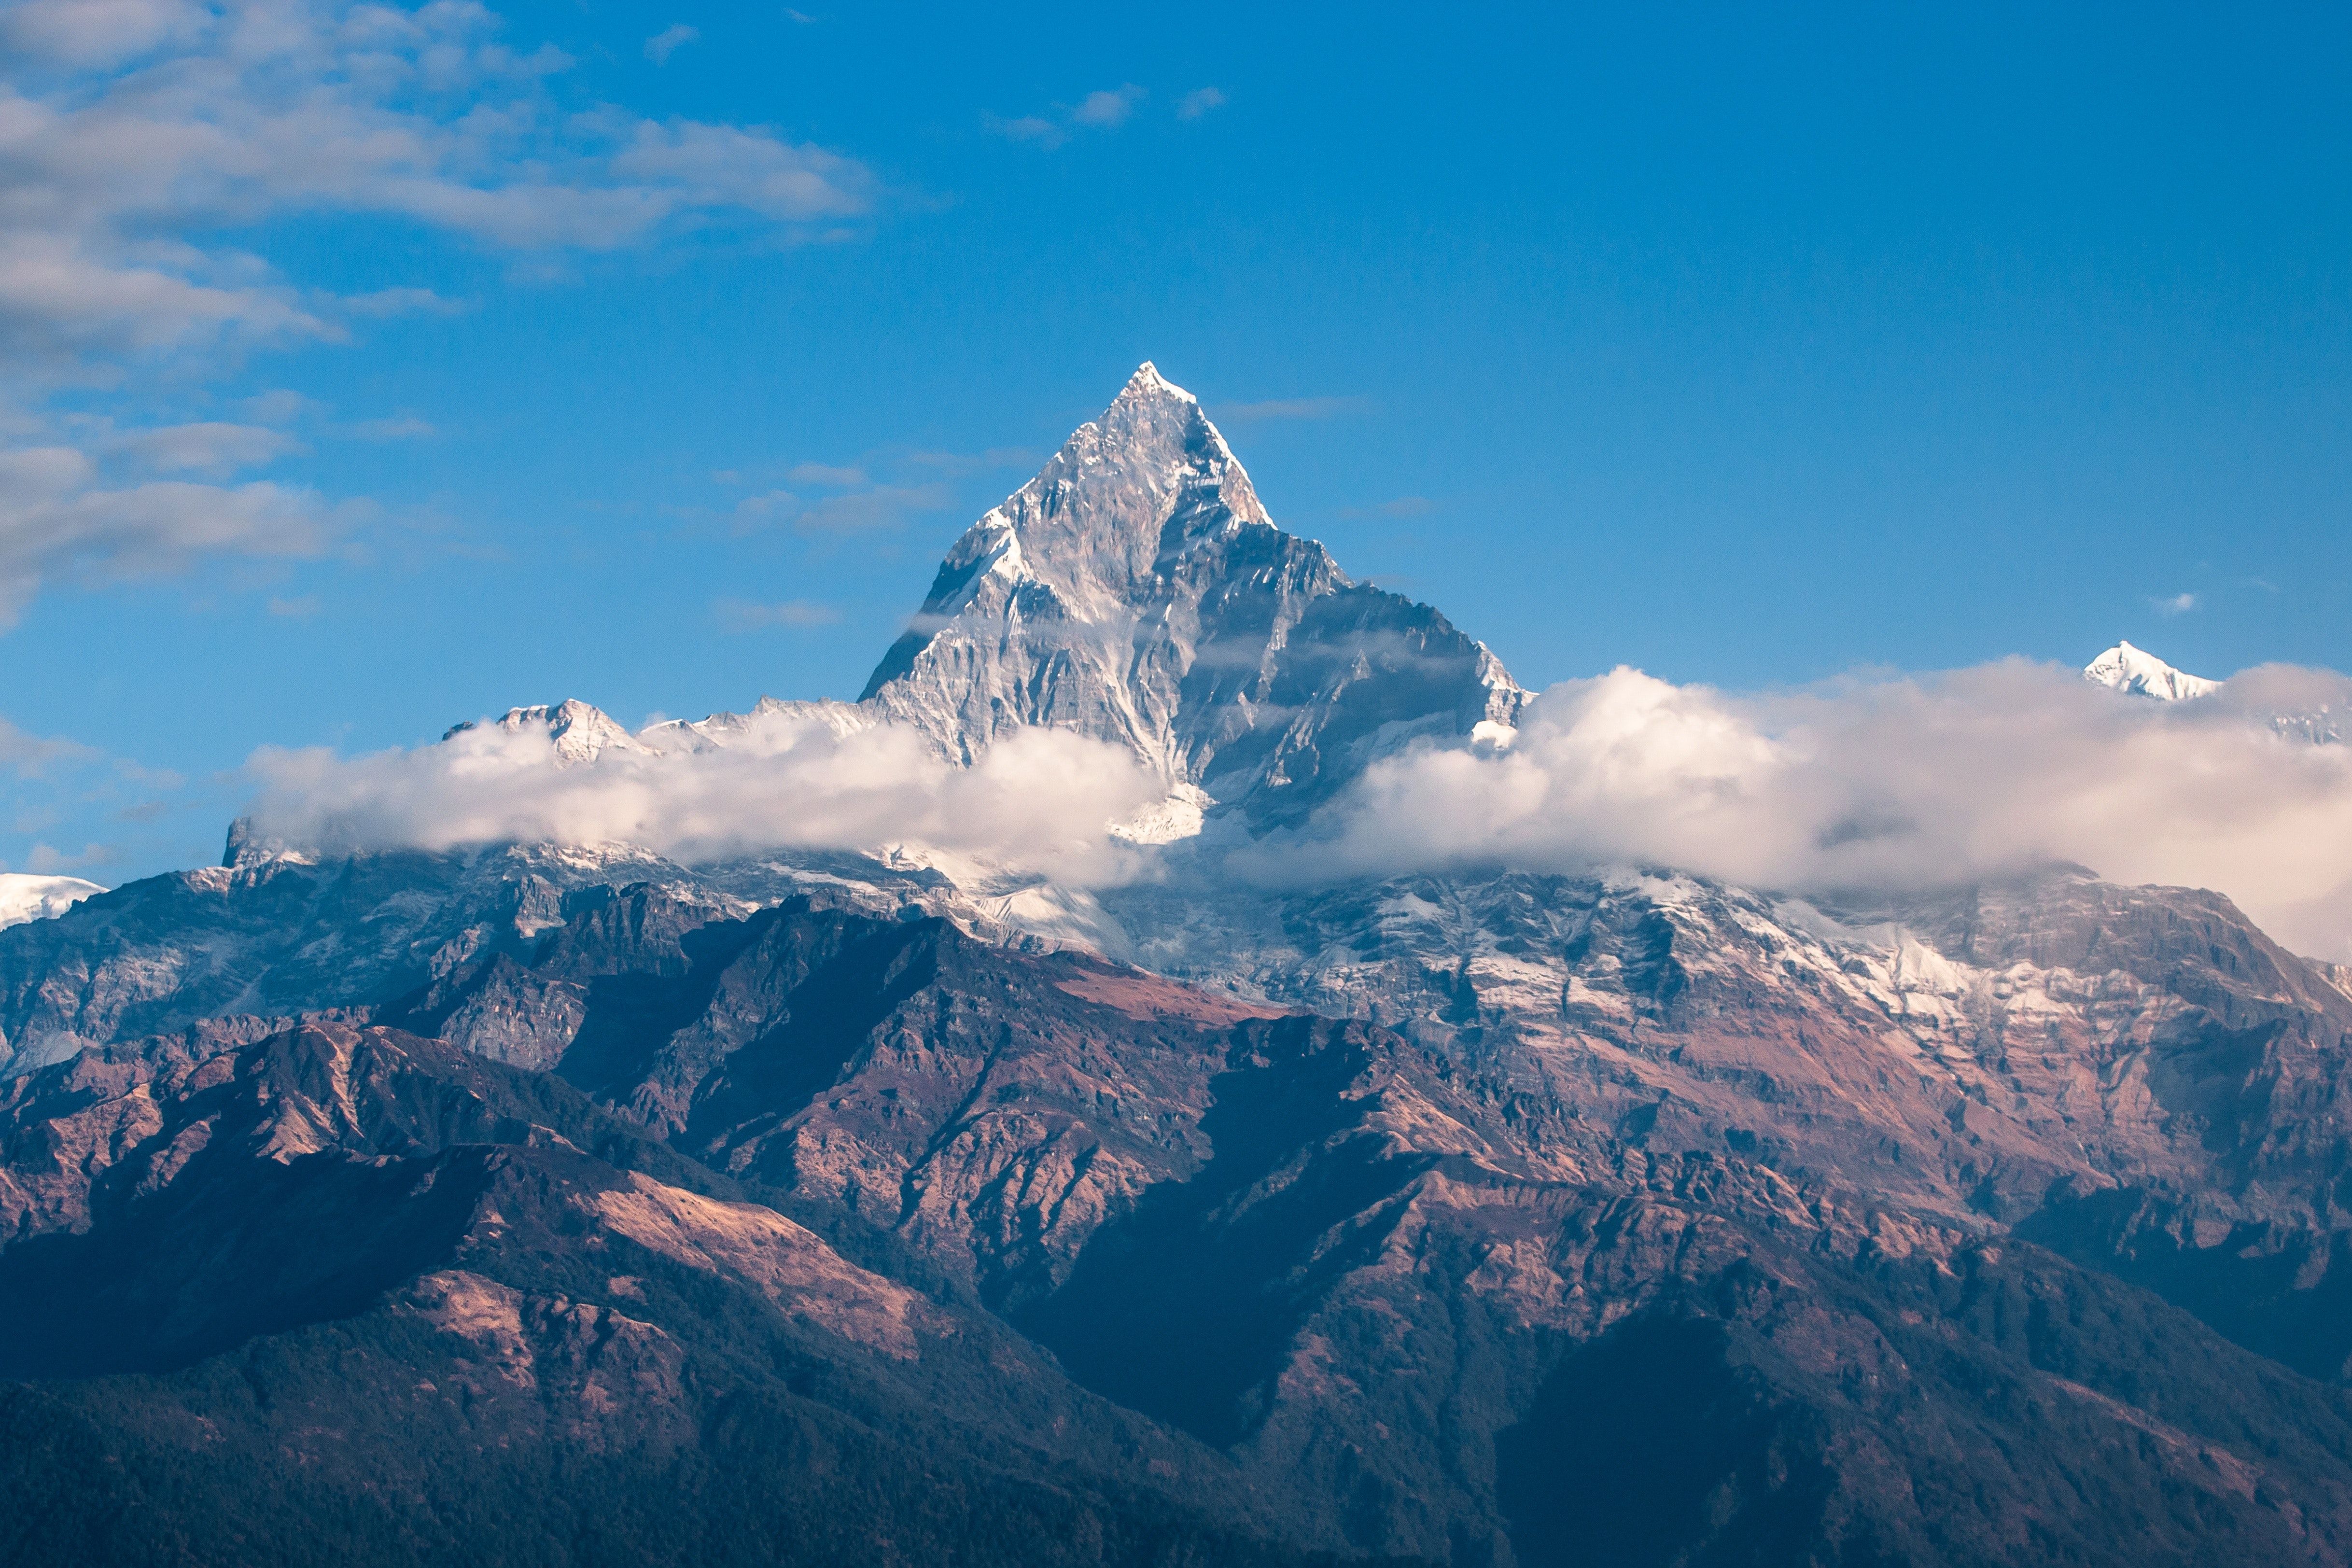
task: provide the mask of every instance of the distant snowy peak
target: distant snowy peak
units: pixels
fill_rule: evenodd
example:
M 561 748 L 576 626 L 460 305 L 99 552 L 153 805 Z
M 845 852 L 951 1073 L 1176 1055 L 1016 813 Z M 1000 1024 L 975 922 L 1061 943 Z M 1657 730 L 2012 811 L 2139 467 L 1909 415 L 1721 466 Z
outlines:
M 106 890 L 102 886 L 77 878 L 0 872 L 0 929 L 60 915 L 79 901 Z
M 877 720 L 869 709 L 835 700 L 790 700 L 763 696 L 748 713 L 718 712 L 696 721 L 667 721 L 647 726 L 634 737 L 641 748 L 666 754 L 726 749 L 771 726 L 814 721 L 838 737 L 871 728 Z
M 2094 659 L 2082 672 L 2086 679 L 2123 693 L 2169 701 L 2206 698 L 2221 689 L 2221 682 L 2188 674 L 2126 641 L 2120 642 Z
M 608 751 L 640 752 L 646 750 L 626 728 L 593 705 L 572 699 L 557 704 L 515 707 L 493 723 L 496 729 L 509 733 L 543 733 L 551 741 L 559 766 L 592 762 Z M 467 721 L 453 726 L 442 736 L 445 741 L 478 727 L 478 721 Z

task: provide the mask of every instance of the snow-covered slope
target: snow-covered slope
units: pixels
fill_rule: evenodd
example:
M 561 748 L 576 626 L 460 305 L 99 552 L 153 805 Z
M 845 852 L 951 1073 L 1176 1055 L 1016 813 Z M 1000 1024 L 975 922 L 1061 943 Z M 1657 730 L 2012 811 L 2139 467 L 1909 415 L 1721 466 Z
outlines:
M 81 900 L 107 890 L 99 885 L 78 878 L 0 872 L 0 928 L 58 916 Z
M 558 704 L 515 707 L 495 721 L 495 728 L 509 733 L 543 732 L 552 741 L 558 765 L 565 766 L 590 762 L 607 751 L 637 752 L 647 750 L 620 723 L 593 705 L 575 700 L 566 700 Z M 466 721 L 452 726 L 444 735 L 444 741 L 478 727 L 476 721 Z
M 2121 641 L 2095 658 L 2084 670 L 2084 679 L 2124 693 L 2168 700 L 2183 700 L 2209 696 L 2220 689 L 2220 682 L 2190 675 L 2126 641 Z

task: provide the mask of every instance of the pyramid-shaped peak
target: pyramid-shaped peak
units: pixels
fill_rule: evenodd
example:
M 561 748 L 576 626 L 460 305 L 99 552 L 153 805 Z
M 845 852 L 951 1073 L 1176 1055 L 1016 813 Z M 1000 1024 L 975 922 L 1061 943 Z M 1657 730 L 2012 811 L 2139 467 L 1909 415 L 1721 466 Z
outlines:
M 1120 393 L 1118 401 L 1126 401 L 1147 397 L 1172 397 L 1187 403 L 1197 404 L 1198 400 L 1192 394 L 1167 380 L 1158 370 L 1154 363 L 1147 360 L 1139 366 Z

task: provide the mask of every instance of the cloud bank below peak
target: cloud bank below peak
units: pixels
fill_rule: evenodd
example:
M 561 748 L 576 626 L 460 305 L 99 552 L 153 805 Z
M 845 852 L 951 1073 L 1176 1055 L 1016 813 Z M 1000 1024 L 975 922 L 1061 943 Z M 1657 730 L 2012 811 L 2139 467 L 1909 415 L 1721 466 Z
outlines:
M 1535 700 L 1509 743 L 1420 750 L 1375 763 L 1350 790 L 1306 829 L 1244 852 L 1250 876 L 1284 882 L 1498 867 L 1565 871 L 1628 864 L 1678 869 L 1749 886 L 1795 891 L 1906 890 L 1996 877 L 2057 860 L 2085 865 L 2111 881 L 2198 886 L 2226 893 L 2284 943 L 2332 961 L 2352 960 L 2352 746 L 2311 744 L 2273 722 L 2279 710 L 2345 704 L 2352 681 L 2332 672 L 2269 666 L 2235 679 L 2210 703 L 2158 703 L 2105 690 L 2059 667 L 2012 660 L 1939 675 L 1844 681 L 1815 691 L 1750 696 L 1669 683 L 1629 668 L 1554 687 Z
M 439 851 L 506 841 L 634 845 L 686 863 L 706 863 L 776 850 L 933 850 L 984 863 L 991 871 L 1045 875 L 1077 886 L 1120 879 L 1133 856 L 1111 830 L 1162 799 L 1164 785 L 1125 750 L 1065 731 L 1040 728 L 1008 738 L 968 768 L 950 764 L 915 731 L 894 723 L 836 723 L 835 714 L 784 708 L 746 721 L 723 747 L 660 751 L 636 744 L 610 746 L 567 766 L 546 727 L 485 724 L 459 730 L 438 744 L 343 759 L 324 749 L 258 751 L 246 766 L 257 792 L 244 829 L 252 840 L 333 854 L 403 848 Z

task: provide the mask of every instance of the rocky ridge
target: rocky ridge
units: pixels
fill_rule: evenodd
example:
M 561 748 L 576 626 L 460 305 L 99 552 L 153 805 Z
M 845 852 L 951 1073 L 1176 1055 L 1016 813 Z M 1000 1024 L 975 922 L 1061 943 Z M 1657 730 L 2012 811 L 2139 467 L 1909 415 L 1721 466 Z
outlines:
M 698 1392 L 784 1356 L 843 1413 L 913 1432 L 923 1399 L 944 1400 L 957 1456 L 989 1447 L 989 1409 L 1021 1411 L 1012 1487 L 1118 1432 L 1096 1479 L 1285 1551 L 1386 1553 L 1487 1567 L 1571 1562 L 2342 1562 L 2352 1548 L 2352 1219 L 2336 1202 L 2352 998 L 2340 973 L 2285 953 L 2215 894 L 2108 885 L 2076 868 L 1897 899 L 1790 897 L 1650 868 L 1370 879 L 1299 890 L 1234 885 L 1196 839 L 1122 888 L 979 893 L 917 860 L 809 854 L 686 866 L 622 846 L 336 856 L 234 842 L 227 865 L 136 883 L 0 934 L 0 1029 L 10 1049 L 0 1122 L 0 1296 L 55 1321 L 19 1346 L 19 1375 L 196 1368 L 331 1324 L 423 1324 L 465 1361 L 411 1378 L 533 1413 L 509 1440 L 680 1454 L 713 1412 Z M 1278 830 L 1390 748 L 1478 733 L 1505 742 L 1522 697 L 1487 654 L 1430 610 L 1348 581 L 1318 546 L 1276 531 L 1199 405 L 1147 368 L 1036 479 L 967 533 L 859 704 L 782 704 L 629 734 L 583 703 L 513 710 L 504 728 L 550 735 L 559 763 L 725 745 L 767 719 L 911 725 L 960 761 L 1024 725 L 1060 724 L 1131 748 L 1170 783 L 1170 839 Z

